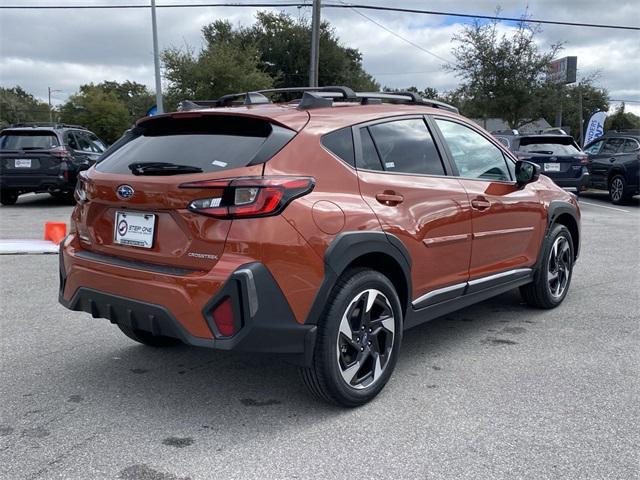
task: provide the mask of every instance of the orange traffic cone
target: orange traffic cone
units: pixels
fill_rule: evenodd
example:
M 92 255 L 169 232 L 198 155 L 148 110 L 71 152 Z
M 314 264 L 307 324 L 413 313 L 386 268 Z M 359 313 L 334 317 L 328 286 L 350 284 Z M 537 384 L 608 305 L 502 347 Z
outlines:
M 65 222 L 46 222 L 45 225 L 44 235 L 44 239 L 51 241 L 56 244 L 58 244 L 64 239 L 66 235 L 67 227 Z

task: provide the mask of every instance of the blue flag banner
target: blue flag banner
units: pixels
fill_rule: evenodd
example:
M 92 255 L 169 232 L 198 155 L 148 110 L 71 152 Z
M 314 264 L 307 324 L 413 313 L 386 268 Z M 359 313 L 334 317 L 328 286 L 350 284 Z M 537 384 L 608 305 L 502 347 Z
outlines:
M 583 145 L 584 146 L 591 142 L 592 140 L 601 136 L 604 134 L 604 125 L 607 114 L 606 112 L 598 111 L 593 115 L 589 121 L 585 134 Z

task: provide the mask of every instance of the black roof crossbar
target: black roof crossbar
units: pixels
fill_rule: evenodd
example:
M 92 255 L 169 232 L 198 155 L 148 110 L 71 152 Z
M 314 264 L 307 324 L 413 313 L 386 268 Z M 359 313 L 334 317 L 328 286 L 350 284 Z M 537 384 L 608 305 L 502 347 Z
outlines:
M 87 130 L 87 128 L 83 126 L 78 125 L 68 124 L 57 122 L 21 122 L 12 124 L 7 128 L 22 128 L 29 127 L 33 128 L 44 127 L 50 127 L 55 129 L 66 128 L 72 128 L 76 129 Z
M 385 101 L 410 105 L 422 105 L 459 113 L 456 107 L 436 100 L 426 99 L 414 92 L 355 92 L 347 86 L 327 86 L 325 87 L 299 87 L 266 89 L 225 95 L 215 100 L 194 101 L 186 100 L 180 103 L 179 110 L 184 111 L 202 108 L 210 108 L 230 106 L 239 99 L 244 98 L 243 105 L 254 105 L 271 103 L 267 96 L 271 94 L 301 93 L 302 97 L 297 106 L 302 109 L 309 109 L 330 107 L 334 100 L 352 102 L 358 102 L 364 105 L 379 104 Z

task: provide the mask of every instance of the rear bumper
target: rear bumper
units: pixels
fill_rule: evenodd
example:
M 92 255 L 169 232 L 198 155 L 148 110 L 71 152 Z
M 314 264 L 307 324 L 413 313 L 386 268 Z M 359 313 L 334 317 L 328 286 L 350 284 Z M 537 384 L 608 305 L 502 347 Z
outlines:
M 37 191 L 50 191 L 71 190 L 76 186 L 62 175 L 25 174 L 2 174 L 0 177 L 0 188 L 5 189 L 17 190 L 26 192 Z
M 205 277 L 189 276 L 181 295 L 176 294 L 177 283 L 175 275 L 160 275 L 156 272 L 147 272 L 154 277 L 154 282 L 141 281 L 130 275 L 120 276 L 114 284 L 113 270 L 125 267 L 94 262 L 92 269 L 88 260 L 77 258 L 66 240 L 62 243 L 60 259 L 60 285 L 59 302 L 69 310 L 89 312 L 94 318 L 106 318 L 112 322 L 159 335 L 177 338 L 189 345 L 216 349 L 285 354 L 293 361 L 305 365 L 310 363 L 315 343 L 316 326 L 298 323 L 272 275 L 264 265 L 258 262 L 238 265 L 227 277 L 214 282 L 215 270 Z M 227 297 L 231 299 L 234 314 L 235 334 L 230 337 L 220 337 L 210 312 Z M 77 277 L 79 273 L 93 281 L 78 283 Z M 200 295 L 190 295 L 195 287 Z M 149 301 L 151 290 L 156 301 Z M 159 277 L 166 277 L 159 283 Z M 87 276 L 88 268 L 92 272 Z
M 558 186 L 564 188 L 574 188 L 579 191 L 587 189 L 589 187 L 590 179 L 590 175 L 587 169 L 584 166 L 583 169 L 579 176 L 570 178 L 549 176 Z

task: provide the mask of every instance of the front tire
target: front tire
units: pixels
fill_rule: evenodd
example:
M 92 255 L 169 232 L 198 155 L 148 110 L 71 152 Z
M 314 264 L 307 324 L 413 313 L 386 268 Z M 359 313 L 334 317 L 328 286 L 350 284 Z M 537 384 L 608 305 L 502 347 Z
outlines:
M 156 336 L 148 332 L 131 328 L 121 324 L 117 324 L 119 328 L 126 336 L 135 341 L 144 345 L 154 347 L 169 347 L 177 345 L 181 343 L 181 341 L 172 337 L 160 336 Z
M 528 304 L 537 308 L 550 309 L 557 307 L 565 298 L 569 288 L 571 280 L 574 260 L 574 248 L 571 233 L 564 225 L 557 224 L 552 227 L 550 234 L 545 240 L 541 254 L 542 260 L 534 281 L 520 288 L 521 295 Z
M 397 292 L 389 279 L 378 271 L 362 268 L 348 270 L 340 277 L 329 297 L 325 311 L 318 325 L 318 334 L 312 365 L 300 369 L 302 380 L 313 395 L 325 401 L 347 407 L 354 407 L 362 405 L 373 399 L 382 389 L 390 378 L 398 357 L 402 336 L 402 311 Z

